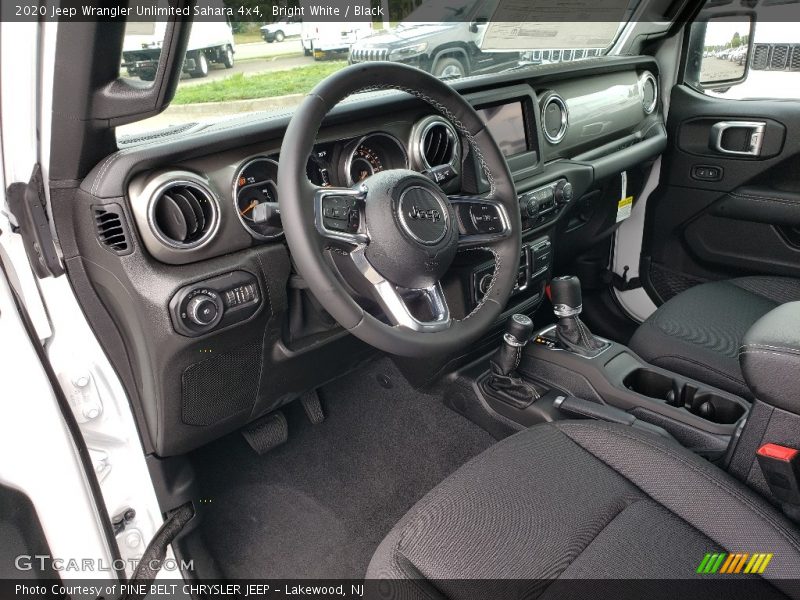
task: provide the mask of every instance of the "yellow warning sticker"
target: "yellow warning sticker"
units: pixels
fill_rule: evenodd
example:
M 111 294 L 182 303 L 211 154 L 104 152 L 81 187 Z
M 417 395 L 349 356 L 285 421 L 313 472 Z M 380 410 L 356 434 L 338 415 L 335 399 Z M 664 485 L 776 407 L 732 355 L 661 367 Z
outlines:
M 628 196 L 618 201 L 618 206 L 616 218 L 616 222 L 618 223 L 630 217 L 631 216 L 633 201 L 633 196 Z

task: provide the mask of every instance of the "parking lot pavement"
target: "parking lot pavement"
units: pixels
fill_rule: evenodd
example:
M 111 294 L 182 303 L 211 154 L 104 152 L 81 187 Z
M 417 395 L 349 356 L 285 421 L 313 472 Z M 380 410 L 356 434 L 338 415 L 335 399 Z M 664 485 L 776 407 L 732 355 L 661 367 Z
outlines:
M 714 89 L 712 85 L 706 90 L 707 94 L 717 97 L 731 99 L 753 99 L 760 98 L 783 99 L 800 99 L 800 76 L 797 72 L 785 71 L 767 71 L 750 69 L 746 80 L 742 83 L 731 86 Z M 741 75 L 741 67 L 732 74 L 728 73 L 728 77 Z M 735 63 L 729 63 L 735 67 Z
M 716 81 L 741 77 L 745 67 L 735 62 L 710 56 L 703 58 L 701 70 L 701 75 L 703 80 Z

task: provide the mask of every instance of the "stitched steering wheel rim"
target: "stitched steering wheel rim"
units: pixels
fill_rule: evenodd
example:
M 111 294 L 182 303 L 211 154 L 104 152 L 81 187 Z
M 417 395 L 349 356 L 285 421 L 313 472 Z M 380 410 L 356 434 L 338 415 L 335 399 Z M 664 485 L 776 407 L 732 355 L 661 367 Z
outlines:
M 285 134 L 280 153 L 278 180 L 278 199 L 286 240 L 298 270 L 321 305 L 349 332 L 378 349 L 402 356 L 421 357 L 447 353 L 476 340 L 496 322 L 511 295 L 518 271 L 521 237 L 520 213 L 513 183 L 505 158 L 472 106 L 454 89 L 431 75 L 401 64 L 376 62 L 349 66 L 326 78 L 309 93 L 293 115 Z M 325 197 L 350 194 L 340 187 L 330 193 L 307 180 L 306 164 L 325 116 L 341 101 L 355 93 L 374 90 L 400 90 L 425 101 L 452 124 L 468 144 L 489 185 L 489 193 L 470 197 L 468 201 L 497 207 L 497 214 L 506 221 L 507 235 L 482 245 L 477 240 L 469 246 L 490 251 L 495 257 L 495 270 L 489 289 L 474 309 L 460 319 L 448 318 L 447 326 L 426 320 L 420 328 L 398 317 L 396 322 L 386 323 L 368 313 L 355 301 L 325 258 L 325 251 L 332 243 L 319 232 L 326 231 L 319 213 Z M 387 180 L 398 181 L 397 186 L 415 184 L 440 201 L 444 194 L 429 187 L 418 174 L 396 172 L 396 177 L 368 178 L 364 183 L 364 197 L 368 209 L 385 198 L 374 199 L 371 194 L 392 193 Z M 382 278 L 391 284 L 383 267 L 379 270 L 368 262 L 371 241 L 353 238 L 353 244 L 359 244 L 350 253 L 354 261 L 359 260 L 366 278 Z M 379 292 L 379 299 L 390 317 L 397 316 L 391 305 L 393 296 Z M 456 200 L 450 197 L 450 207 L 441 206 L 449 212 Z M 448 246 L 437 257 L 452 252 Z M 354 197 L 358 197 L 358 189 L 350 188 Z M 362 214 L 362 226 L 370 229 Z M 458 238 L 458 246 L 465 239 L 463 235 Z

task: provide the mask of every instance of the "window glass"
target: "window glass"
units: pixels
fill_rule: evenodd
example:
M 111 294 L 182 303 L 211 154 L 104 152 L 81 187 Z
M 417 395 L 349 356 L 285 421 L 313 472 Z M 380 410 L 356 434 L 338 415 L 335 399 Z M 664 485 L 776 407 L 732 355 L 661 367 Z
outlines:
M 273 11 L 269 15 L 261 11 L 259 19 L 236 20 L 238 12 L 226 19 L 194 19 L 179 87 L 172 103 L 161 115 L 117 129 L 120 143 L 137 143 L 145 133 L 166 128 L 223 119 L 251 112 L 292 110 L 321 79 L 350 64 L 380 61 L 399 62 L 430 73 L 446 81 L 483 76 L 511 69 L 533 68 L 543 64 L 583 60 L 606 54 L 639 0 L 605 0 L 604 11 L 593 17 L 561 0 L 373 0 L 370 16 L 324 17 L 312 14 L 312 8 L 321 3 L 293 0 L 278 3 L 224 1 L 226 5 L 252 5 Z M 131 23 L 126 35 L 121 73 L 143 85 L 153 80 L 167 23 Z M 533 21 L 545 14 L 547 21 Z M 616 20 L 603 20 L 613 14 Z

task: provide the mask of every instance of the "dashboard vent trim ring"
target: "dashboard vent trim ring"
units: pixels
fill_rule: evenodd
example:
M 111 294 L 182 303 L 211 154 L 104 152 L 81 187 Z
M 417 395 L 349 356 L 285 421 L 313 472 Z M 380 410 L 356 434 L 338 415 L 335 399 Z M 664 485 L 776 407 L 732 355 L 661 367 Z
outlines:
M 658 103 L 658 98 L 659 88 L 658 83 L 654 75 L 650 71 L 645 71 L 640 80 L 640 91 L 643 109 L 645 114 L 649 115 L 653 113 Z M 653 100 L 648 105 L 645 94 L 645 87 L 647 82 L 651 82 L 653 86 Z
M 546 97 L 542 104 L 540 117 L 542 125 L 542 131 L 546 139 L 552 144 L 558 144 L 563 140 L 569 127 L 569 116 L 566 103 L 562 97 L 555 92 L 551 92 Z M 559 106 L 561 113 L 561 126 L 557 134 L 552 136 L 545 125 L 545 117 L 547 109 L 551 104 L 555 104 Z
M 437 115 L 424 119 L 413 129 L 411 146 L 412 152 L 419 166 L 426 170 L 446 165 L 457 166 L 459 154 L 459 138 L 453 125 L 443 118 Z
M 250 236 L 257 240 L 266 241 L 273 241 L 282 238 L 284 235 L 282 228 L 273 234 L 262 234 L 251 227 L 240 214 L 237 199 L 237 182 L 246 169 L 255 163 L 262 162 L 273 164 L 277 171 L 278 163 L 275 159 L 262 155 L 256 155 L 244 161 L 237 169 L 232 185 L 232 195 L 234 211 L 239 221 Z
M 200 178 L 184 172 L 176 173 L 164 173 L 152 182 L 155 186 L 148 197 L 147 220 L 150 230 L 158 242 L 167 247 L 179 250 L 197 249 L 209 243 L 215 236 L 219 228 L 220 218 L 220 205 L 218 199 L 206 182 Z

